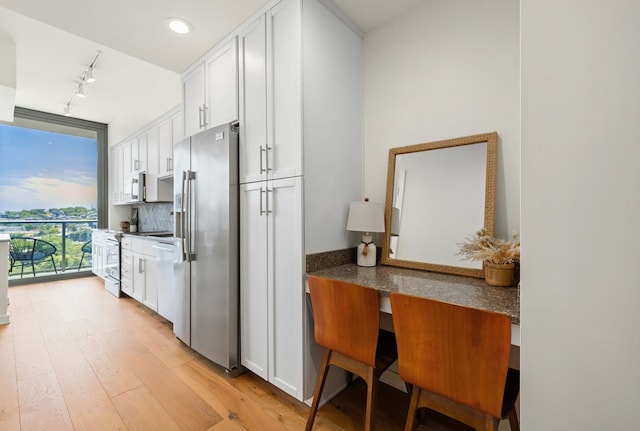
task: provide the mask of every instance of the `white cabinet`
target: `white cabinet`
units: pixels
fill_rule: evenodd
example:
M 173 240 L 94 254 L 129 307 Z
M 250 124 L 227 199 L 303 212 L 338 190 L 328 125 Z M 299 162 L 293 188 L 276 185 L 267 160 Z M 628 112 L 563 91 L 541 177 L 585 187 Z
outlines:
M 206 108 L 205 97 L 206 93 L 205 80 L 205 63 L 203 62 L 182 77 L 183 95 L 184 130 L 185 136 L 191 136 L 206 128 Z
M 121 204 L 124 200 L 124 160 L 124 145 L 118 145 L 112 149 L 111 181 L 112 199 L 112 204 Z
M 234 37 L 223 45 L 217 48 L 203 61 L 199 63 L 183 76 L 184 132 L 187 137 L 206 129 L 238 120 L 238 68 L 237 39 Z
M 105 247 L 104 236 L 100 231 L 94 230 L 92 233 L 92 271 L 95 275 L 100 277 L 104 279 L 106 274 L 105 273 Z
M 240 122 L 241 126 L 240 147 L 240 183 L 302 175 L 302 115 L 301 6 L 299 0 L 291 0 L 282 2 L 242 30 L 240 36 L 240 72 L 242 85 L 240 89 Z
M 174 108 L 131 137 L 113 147 L 112 151 L 111 182 L 113 204 L 131 204 L 134 200 L 132 194 L 132 187 L 139 179 L 139 173 L 146 172 L 145 201 L 152 202 L 165 202 L 172 201 L 173 195 L 173 144 L 182 138 L 183 132 L 182 120 L 183 116 L 181 109 Z
M 302 230 L 302 178 L 295 177 L 286 179 L 244 184 L 240 188 L 241 307 L 241 341 L 242 365 L 296 398 L 301 399 L 303 392 L 303 345 L 302 316 L 304 300 L 302 287 L 303 273 Z
M 121 242 L 121 290 L 153 310 L 157 312 L 157 303 L 158 299 L 157 290 L 158 281 L 157 274 L 157 260 L 153 248 L 156 240 L 149 240 L 124 236 Z
M 157 174 L 160 178 L 173 175 L 173 123 L 172 118 L 168 118 L 158 125 L 157 130 L 157 143 L 158 165 L 158 170 Z
M 206 82 L 207 88 L 206 112 L 207 116 L 207 128 L 216 126 L 232 122 L 238 120 L 238 69 L 237 38 L 234 38 L 218 49 L 206 60 L 207 80 Z

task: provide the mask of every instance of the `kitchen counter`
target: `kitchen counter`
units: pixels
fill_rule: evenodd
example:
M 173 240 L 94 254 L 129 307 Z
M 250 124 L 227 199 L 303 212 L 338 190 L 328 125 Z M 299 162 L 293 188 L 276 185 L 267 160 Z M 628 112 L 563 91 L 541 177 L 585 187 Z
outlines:
M 123 232 L 122 235 L 124 236 L 128 236 L 142 239 L 159 240 L 173 240 L 174 236 L 173 232 Z
M 348 264 L 310 273 L 315 276 L 334 279 L 375 288 L 381 293 L 381 311 L 391 312 L 388 298 L 391 292 L 397 292 L 420 297 L 425 297 L 451 303 L 498 312 L 509 316 L 513 325 L 519 325 L 520 321 L 519 292 L 519 287 L 497 287 L 488 285 L 483 279 L 387 266 L 383 265 L 372 267 L 361 267 L 354 264 Z

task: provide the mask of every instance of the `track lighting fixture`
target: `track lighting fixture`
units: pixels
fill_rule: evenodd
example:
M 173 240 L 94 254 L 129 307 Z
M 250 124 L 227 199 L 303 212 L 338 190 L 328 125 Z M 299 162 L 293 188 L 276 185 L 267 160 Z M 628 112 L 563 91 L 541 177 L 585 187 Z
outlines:
M 93 66 L 91 66 L 87 69 L 85 77 L 86 75 L 85 81 L 88 83 L 92 83 L 96 81 L 95 77 L 93 75 Z
M 93 74 L 94 70 L 97 60 L 101 53 L 99 49 L 93 59 L 89 65 L 82 73 L 79 77 L 77 83 L 76 87 L 72 94 L 68 100 L 64 105 L 64 116 L 71 116 L 71 105 L 73 101 L 76 96 L 83 98 L 87 96 L 84 91 L 84 83 L 92 83 L 96 81 L 96 80 Z
M 76 95 L 79 97 L 86 97 L 85 93 L 84 92 L 83 81 L 80 81 L 78 84 L 77 90 L 76 91 Z

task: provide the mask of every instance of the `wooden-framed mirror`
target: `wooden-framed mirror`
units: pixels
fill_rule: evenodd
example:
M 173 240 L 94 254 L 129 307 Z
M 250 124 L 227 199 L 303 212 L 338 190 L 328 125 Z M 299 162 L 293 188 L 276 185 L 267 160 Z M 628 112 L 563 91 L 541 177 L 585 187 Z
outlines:
M 385 208 L 385 229 L 381 264 L 477 277 L 484 277 L 482 262 L 464 261 L 458 253 L 458 244 L 483 227 L 493 236 L 494 229 L 498 134 L 495 132 L 389 149 L 389 156 Z

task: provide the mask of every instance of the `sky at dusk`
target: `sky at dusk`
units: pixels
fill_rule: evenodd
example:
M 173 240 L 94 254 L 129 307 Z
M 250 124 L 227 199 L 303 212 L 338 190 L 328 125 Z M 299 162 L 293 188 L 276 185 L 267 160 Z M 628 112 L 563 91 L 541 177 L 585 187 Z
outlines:
M 76 206 L 91 207 L 97 204 L 97 141 L 94 139 L 0 124 L 0 212 L 28 209 L 44 209 Z

